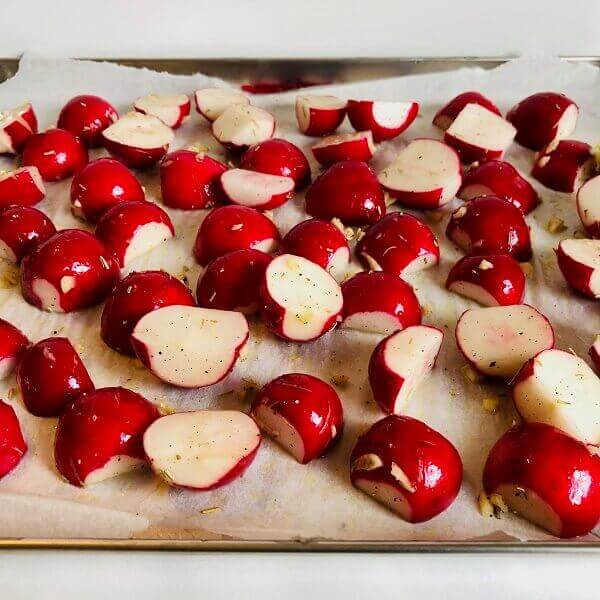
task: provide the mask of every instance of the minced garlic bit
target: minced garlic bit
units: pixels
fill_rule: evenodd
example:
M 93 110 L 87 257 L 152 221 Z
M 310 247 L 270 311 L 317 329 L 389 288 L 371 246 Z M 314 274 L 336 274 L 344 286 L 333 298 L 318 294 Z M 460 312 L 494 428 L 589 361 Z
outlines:
M 501 495 L 496 493 L 492 493 L 489 497 L 489 500 L 493 507 L 494 511 L 494 515 L 498 518 L 500 513 L 508 513 L 508 508 Z
M 350 385 L 350 380 L 348 376 L 342 374 L 333 375 L 330 379 L 330 382 L 335 386 L 342 389 L 346 388 Z
M 208 508 L 202 509 L 200 512 L 201 515 L 205 515 L 214 513 L 219 512 L 222 510 L 220 507 L 210 507 Z
M 478 267 L 481 270 L 489 270 L 494 268 L 494 266 L 492 263 L 485 259 L 483 259 L 480 263 Z
M 498 397 L 491 396 L 487 396 L 482 399 L 482 405 L 484 409 L 488 412 L 492 414 L 496 413 L 498 409 L 500 401 Z
M 468 380 L 471 383 L 476 383 L 482 380 L 483 376 L 476 371 L 471 365 L 466 364 L 461 367 L 461 372 L 464 378 Z
M 165 403 L 159 403 L 158 407 L 161 414 L 164 415 L 174 414 L 176 411 L 173 407 Z
M 20 274 L 18 269 L 12 266 L 8 266 L 2 273 L 0 276 L 0 289 L 8 289 L 14 287 L 18 285 L 20 280 Z
M 533 274 L 534 269 L 532 264 L 528 262 L 524 262 L 519 264 L 523 272 L 527 278 L 531 277 Z
M 563 232 L 567 229 L 567 227 L 562 219 L 558 217 L 552 217 L 548 222 L 546 227 L 551 234 L 555 234 Z
M 483 517 L 490 518 L 494 516 L 494 508 L 487 495 L 482 491 L 479 495 L 477 499 L 478 510 Z

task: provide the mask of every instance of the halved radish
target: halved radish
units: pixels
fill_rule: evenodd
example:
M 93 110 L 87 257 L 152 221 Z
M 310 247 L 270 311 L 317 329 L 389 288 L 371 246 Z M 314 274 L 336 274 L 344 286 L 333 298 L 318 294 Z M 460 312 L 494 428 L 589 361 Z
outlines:
M 543 148 L 537 156 L 531 173 L 534 178 L 545 186 L 555 191 L 567 193 L 571 193 L 578 189 L 591 172 L 594 166 L 594 160 L 592 156 L 591 147 L 588 143 L 572 140 L 562 140 L 557 143 Z
M 370 160 L 375 152 L 375 146 L 371 131 L 363 131 L 355 133 L 344 133 L 325 137 L 312 147 L 312 152 L 315 158 L 323 167 L 327 167 L 337 162 L 352 160 L 367 162 Z
M 29 138 L 37 133 L 37 119 L 30 103 L 25 103 L 14 109 L 0 111 L 0 155 L 5 154 L 17 154 L 21 152 Z
M 293 195 L 295 186 L 293 178 L 260 173 L 243 169 L 229 169 L 222 174 L 220 180 L 224 194 L 231 203 L 263 210 L 275 208 L 287 202 Z
M 553 347 L 555 339 L 553 329 L 547 318 L 531 306 L 524 304 L 518 305 L 469 309 L 462 314 L 457 323 L 455 334 L 458 347 L 467 360 L 478 372 L 488 376 L 511 378 L 517 373 L 523 363 L 543 351 Z
M 102 145 L 102 131 L 114 123 L 119 118 L 116 110 L 109 102 L 102 98 L 94 95 L 79 95 L 68 101 L 60 111 L 57 126 L 68 131 L 79 138 L 88 148 L 94 148 Z
M 335 327 L 342 309 L 343 301 L 341 288 L 329 273 L 311 261 L 301 257 L 288 254 L 283 254 L 273 259 L 267 268 L 260 291 L 262 306 L 262 318 L 269 329 L 279 336 L 290 341 L 307 342 L 317 339 Z
M 446 131 L 466 105 L 471 104 L 477 104 L 500 116 L 501 114 L 496 105 L 489 99 L 482 94 L 475 91 L 468 91 L 460 94 L 451 100 L 437 112 L 432 121 L 433 125 L 444 131 Z
M 178 128 L 189 118 L 191 102 L 188 96 L 184 94 L 149 94 L 149 95 L 136 99 L 133 106 L 136 111 L 145 114 L 154 116 L 158 118 L 165 124 L 174 130 Z
M 0 480 L 13 470 L 20 462 L 28 449 L 27 444 L 23 436 L 19 422 L 14 410 L 10 405 L 0 399 Z
M 589 350 L 589 355 L 591 359 L 598 374 L 600 374 L 600 333 L 595 339 Z
M 347 102 L 334 96 L 320 95 L 300 95 L 296 97 L 295 109 L 299 130 L 306 135 L 311 136 L 323 136 L 332 134 L 341 124 L 346 115 L 346 110 Z
M 374 142 L 379 142 L 397 137 L 411 125 L 418 115 L 419 109 L 419 104 L 414 102 L 377 101 L 363 100 L 349 100 L 347 105 L 348 115 L 351 124 L 356 131 L 372 131 Z
M 0 207 L 7 207 L 12 205 L 29 206 L 35 205 L 43 199 L 46 193 L 42 178 L 37 167 L 33 166 L 19 168 L 13 171 L 0 171 Z
M 30 253 L 35 246 L 43 242 L 56 233 L 56 228 L 50 219 L 43 213 L 35 208 L 28 206 L 13 206 L 0 210 L 0 259 L 19 264 L 23 257 Z
M 276 125 L 273 115 L 262 109 L 249 105 L 235 104 L 226 109 L 212 124 L 212 132 L 215 138 L 227 148 L 233 151 L 245 151 L 251 146 L 264 141 L 273 137 Z
M 600 240 L 574 239 L 567 239 L 560 242 L 556 252 L 558 265 L 565 279 L 570 286 L 582 294 L 591 298 L 600 299 Z
M 201 491 L 212 490 L 221 487 L 242 476 L 254 459 L 261 442 L 261 434 L 255 422 L 248 416 L 242 412 L 230 410 L 201 410 L 203 411 L 177 413 L 164 416 L 153 423 L 146 431 L 143 438 L 143 447 L 149 463 L 154 472 L 169 485 Z
M 600 239 L 600 174 L 585 182 L 579 189 L 577 193 L 577 210 L 583 226 L 588 234 L 593 238 Z
M 29 341 L 25 335 L 16 327 L 7 321 L 0 318 L 0 380 L 4 380 L 13 372 L 19 361 L 25 348 L 29 345 Z
M 159 308 L 144 315 L 137 323 L 131 335 L 131 342 L 136 353 L 142 362 L 156 377 L 165 382 L 179 387 L 194 388 L 212 385 L 222 380 L 232 370 L 239 355 L 249 336 L 248 324 L 242 313 L 187 306 L 173 305 Z
M 443 338 L 443 332 L 437 328 L 421 325 L 412 325 L 387 337 L 378 344 L 371 356 L 369 364 L 369 381 L 375 400 L 382 410 L 388 413 L 400 414 L 404 408 L 409 397 L 427 376 L 433 368 L 440 350 Z
M 252 404 L 251 414 L 263 432 L 272 438 L 300 463 L 305 464 L 321 456 L 340 438 L 343 428 L 343 408 L 337 393 L 330 385 L 313 376 L 299 373 L 290 373 L 278 377 L 267 384 L 258 392 Z
M 453 199 L 461 184 L 461 166 L 458 154 L 451 148 L 440 141 L 429 139 L 418 139 L 411 142 L 397 155 L 396 159 L 379 174 L 379 181 L 387 192 L 395 199 L 403 205 L 417 208 L 435 208 L 445 205 Z
M 250 104 L 249 98 L 240 91 L 228 88 L 206 88 L 195 91 L 194 95 L 197 112 L 211 122 L 215 120 L 229 107 L 235 105 L 246 105 Z

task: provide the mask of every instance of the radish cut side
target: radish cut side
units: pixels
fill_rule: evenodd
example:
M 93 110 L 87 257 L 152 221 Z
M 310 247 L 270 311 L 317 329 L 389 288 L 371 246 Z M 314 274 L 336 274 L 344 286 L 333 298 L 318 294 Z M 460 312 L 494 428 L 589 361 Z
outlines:
M 184 94 L 151 94 L 135 100 L 134 108 L 138 111 L 145 114 L 154 116 L 158 118 L 169 127 L 174 127 L 179 125 L 189 113 L 189 98 Z
M 173 237 L 172 231 L 166 223 L 150 222 L 139 227 L 129 242 L 124 258 L 124 265 L 127 266 L 130 262 L 147 253 L 164 242 Z
M 414 103 L 410 102 L 399 102 L 377 101 L 373 103 L 372 113 L 374 120 L 382 127 L 390 129 L 396 129 L 402 126 L 406 121 L 410 114 L 414 109 Z
M 411 509 L 406 497 L 398 492 L 397 488 L 383 482 L 378 482 L 366 479 L 356 478 L 353 483 L 359 489 L 379 503 L 387 507 L 406 521 L 411 522 Z
M 600 238 L 600 176 L 596 176 L 582 185 L 577 194 L 577 209 L 582 223 L 589 235 L 595 238 Z
M 130 112 L 120 118 L 112 125 L 103 131 L 103 136 L 108 140 L 124 146 L 148 150 L 164 147 L 168 146 L 174 139 L 173 131 L 159 119 L 155 116 L 143 114 L 138 112 Z
M 268 406 L 262 405 L 253 410 L 253 415 L 262 430 L 279 445 L 281 446 L 300 463 L 303 463 L 303 459 L 305 455 L 304 443 L 301 436 L 288 420 Z
M 197 109 L 200 114 L 210 121 L 214 121 L 228 108 L 236 104 L 245 105 L 250 104 L 250 100 L 242 93 L 233 89 L 221 88 L 208 88 L 195 91 L 195 100 Z
M 230 169 L 221 175 L 221 184 L 226 195 L 234 203 L 254 208 L 260 208 L 270 204 L 276 199 L 280 205 L 279 198 L 283 201 L 293 192 L 295 186 L 293 178 L 260 173 L 243 169 Z

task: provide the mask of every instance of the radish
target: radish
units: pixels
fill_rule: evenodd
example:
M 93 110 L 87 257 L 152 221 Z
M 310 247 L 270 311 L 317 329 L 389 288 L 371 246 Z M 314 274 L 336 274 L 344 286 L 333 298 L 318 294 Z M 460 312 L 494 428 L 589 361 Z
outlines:
M 369 381 L 375 400 L 382 410 L 388 413 L 400 414 L 405 407 L 407 401 L 414 391 L 430 373 L 434 366 L 442 344 L 443 332 L 437 328 L 421 325 L 412 325 L 387 337 L 376 346 L 369 363 Z
M 488 495 L 499 494 L 510 509 L 540 527 L 561 538 L 569 538 L 587 534 L 596 526 L 600 518 L 600 457 L 593 454 L 581 443 L 554 427 L 541 423 L 526 423 L 511 428 L 503 434 L 490 451 L 483 471 L 483 487 Z
M 289 341 L 308 342 L 317 339 L 335 327 L 342 309 L 343 301 L 340 287 L 329 273 L 311 261 L 301 257 L 288 254 L 283 254 L 273 259 L 267 267 L 260 290 L 262 305 L 262 319 L 270 330 L 280 337 Z
M 75 216 L 95 223 L 105 211 L 118 203 L 128 201 L 143 201 L 145 197 L 144 190 L 134 175 L 119 161 L 109 158 L 102 158 L 89 162 L 73 179 L 70 190 L 71 210 Z
M 25 349 L 29 344 L 27 337 L 16 327 L 7 321 L 0 318 L 0 380 L 6 379 L 14 370 L 22 356 Z
M 577 193 L 577 210 L 583 226 L 588 234 L 593 238 L 600 239 L 600 174 L 585 182 L 579 189 Z
M 142 362 L 158 379 L 176 386 L 186 388 L 196 388 L 212 385 L 224 379 L 233 368 L 237 359 L 249 336 L 248 324 L 242 313 L 189 306 L 172 305 L 161 307 L 146 314 L 137 322 L 131 336 L 131 341 L 136 354 Z
M 19 422 L 14 410 L 10 405 L 0 399 L 0 480 L 14 469 L 15 469 L 29 448 L 23 436 Z
M 589 355 L 591 359 L 598 374 L 600 374 L 600 334 L 596 336 L 596 337 L 592 345 L 589 350 Z
M 399 212 L 395 212 L 388 215 L 370 227 L 359 241 L 356 247 L 356 253 L 360 261 L 368 268 L 375 271 L 383 271 L 391 273 L 399 277 L 437 265 L 439 261 L 439 246 L 435 235 L 427 225 L 412 215 Z
M 215 120 L 228 108 L 234 105 L 249 105 L 250 101 L 247 96 L 237 90 L 226 88 L 206 88 L 195 91 L 194 95 L 197 112 L 210 122 Z
M 108 102 L 102 98 L 94 95 L 81 95 L 70 99 L 60 112 L 57 127 L 68 131 L 79 138 L 88 148 L 94 148 L 102 145 L 102 132 L 119 118 L 115 108 Z
M 574 131 L 578 118 L 578 106 L 565 95 L 553 92 L 544 92 L 531 95 L 521 101 L 508 112 L 507 119 L 515 126 L 517 133 L 515 138 L 518 143 L 532 150 L 539 150 L 548 145 L 556 142 L 567 137 Z
M 342 123 L 346 115 L 347 102 L 334 96 L 320 95 L 300 95 L 296 97 L 295 109 L 299 130 L 304 134 L 310 136 L 323 136 L 332 134 Z
M 31 206 L 36 204 L 42 200 L 46 194 L 45 188 L 40 173 L 36 167 L 29 166 L 19 168 L 13 171 L 0 171 L 0 208 L 16 205 L 25 206 Z
M 26 143 L 33 135 L 37 133 L 37 119 L 30 103 L 24 103 L 16 108 L 8 110 L 0 111 L 0 155 L 5 154 L 17 154 L 22 151 Z
M 560 242 L 556 252 L 558 265 L 567 283 L 574 289 L 584 295 L 594 299 L 600 299 L 600 240 L 574 239 L 567 239 Z
M 367 162 L 371 159 L 376 150 L 371 131 L 365 131 L 354 133 L 344 133 L 325 137 L 312 147 L 312 152 L 316 160 L 324 167 L 328 167 L 335 163 L 348 160 Z
M 142 467 L 146 464 L 142 442 L 142 436 L 146 430 L 160 415 L 155 406 L 139 394 L 121 387 L 109 387 L 95 390 L 81 395 L 66 408 L 59 420 L 55 438 L 54 455 L 57 469 L 68 482 L 75 486 L 81 487 L 97 483 Z
M 85 366 L 77 352 L 68 339 L 60 337 L 52 337 L 40 341 L 30 346 L 24 351 L 17 370 L 17 381 L 20 387 L 24 405 L 31 414 L 40 417 L 50 417 L 59 416 L 70 403 L 83 393 L 94 390 L 94 385 Z
M 160 119 L 164 124 L 173 129 L 179 128 L 189 117 L 191 104 L 188 96 L 184 94 L 149 94 L 134 101 L 133 107 L 136 111 L 145 114 L 154 116 Z
M 432 123 L 441 130 L 446 131 L 465 107 L 469 104 L 476 104 L 494 113 L 499 116 L 502 116 L 496 105 L 489 99 L 480 93 L 475 91 L 469 91 L 460 94 L 451 100 L 437 112 L 433 119 Z
M 21 268 L 21 288 L 24 299 L 35 307 L 51 312 L 69 312 L 89 307 L 100 302 L 109 294 L 119 278 L 118 264 L 99 239 L 90 233 L 77 229 L 66 229 L 58 232 L 45 241 L 39 244 L 24 258 Z
M 386 206 L 383 191 L 374 172 L 366 163 L 358 161 L 346 161 L 332 165 L 313 182 L 306 193 L 306 211 L 312 216 L 324 219 L 339 218 L 344 224 L 355 225 L 365 225 L 379 220 L 386 213 Z
M 314 376 L 298 373 L 290 373 L 278 377 L 267 384 L 258 392 L 252 404 L 251 415 L 264 433 L 272 438 L 301 464 L 305 464 L 324 455 L 327 451 L 341 436 L 343 428 L 343 408 L 337 393 L 331 386 Z
M 534 178 L 545 186 L 555 191 L 569 193 L 576 191 L 582 184 L 593 169 L 594 161 L 589 144 L 573 140 L 561 140 L 556 145 L 548 146 L 538 153 L 531 173 Z
M 399 153 L 394 161 L 379 174 L 379 181 L 386 191 L 395 199 L 403 205 L 423 209 L 440 207 L 453 200 L 461 184 L 461 164 L 457 153 L 451 148 L 440 141 L 428 139 L 418 139 L 411 142 Z
M 418 115 L 419 109 L 419 104 L 415 102 L 395 102 L 360 100 L 349 100 L 347 107 L 349 119 L 352 126 L 356 131 L 371 131 L 375 142 L 387 140 L 397 137 L 411 125 Z
M 122 116 L 112 125 L 102 132 L 103 145 L 115 157 L 130 167 L 143 169 L 154 165 L 167 153 L 169 146 L 175 137 L 173 131 L 159 119 L 154 116 L 132 111 Z
M 174 305 L 191 306 L 195 305 L 193 297 L 189 289 L 179 280 L 164 271 L 144 271 L 131 273 L 118 283 L 104 305 L 101 320 L 101 337 L 108 346 L 120 353 L 135 356 L 134 350 L 130 338 L 136 324 L 146 314 L 161 307 Z
M 465 256 L 455 264 L 450 271 L 446 283 L 446 288 L 460 295 L 473 300 L 484 306 L 503 306 L 523 303 L 526 284 L 526 277 L 518 262 L 506 255 Z
M 156 204 L 149 202 L 130 201 L 132 202 L 121 202 L 106 211 L 99 220 L 96 229 L 96 235 L 104 244 L 107 249 L 112 252 L 120 267 L 124 268 L 128 266 L 139 257 L 149 252 L 175 235 L 174 227 L 167 213 Z
M 226 310 L 236 310 L 248 315 L 256 313 L 260 307 L 259 289 L 266 269 L 271 260 L 271 256 L 258 250 L 250 249 L 242 249 L 218 257 L 208 264 L 197 283 L 196 296 L 199 307 Z
M 17 264 L 39 244 L 43 242 L 56 233 L 56 228 L 50 219 L 43 213 L 35 208 L 28 206 L 13 206 L 0 210 L 0 259 Z
M 262 109 L 249 105 L 235 104 L 226 109 L 212 124 L 212 132 L 215 138 L 223 145 L 230 150 L 239 152 L 247 150 L 251 146 L 257 144 L 273 137 L 276 125 L 273 115 Z
M 469 309 L 462 314 L 457 322 L 455 334 L 458 348 L 474 369 L 481 374 L 497 377 L 511 378 L 516 374 L 523 363 L 543 351 L 553 347 L 555 339 L 553 329 L 547 318 L 531 306 L 524 304 L 517 305 Z
M 462 462 L 456 449 L 449 440 L 419 420 L 406 416 L 390 415 L 377 422 L 358 439 L 350 458 L 350 477 L 353 485 L 395 513 L 404 520 L 413 523 L 424 522 L 446 510 L 453 502 L 458 494 L 462 481 Z
M 220 180 L 223 191 L 227 199 L 234 204 L 264 210 L 276 208 L 286 203 L 293 195 L 295 184 L 293 178 L 255 172 L 243 169 L 234 168 L 224 172 L 221 176 Z
M 177 413 L 164 416 L 153 423 L 147 430 L 143 438 L 144 449 L 149 463 L 154 472 L 169 485 L 201 491 L 207 491 L 221 487 L 242 476 L 254 459 L 261 442 L 260 431 L 252 419 L 242 412 L 230 410 L 204 410 L 200 411 Z
M 341 286 L 344 302 L 341 326 L 342 328 L 359 330 L 386 335 L 421 323 L 421 308 L 418 300 L 411 286 L 393 274 L 384 272 L 360 272 L 347 281 Z
M 274 223 L 266 216 L 253 208 L 238 206 L 224 206 L 212 210 L 203 221 L 198 231 L 193 250 L 195 257 L 199 264 L 205 266 L 217 257 L 236 250 L 251 248 L 268 253 L 274 251 L 279 242 L 279 233 Z

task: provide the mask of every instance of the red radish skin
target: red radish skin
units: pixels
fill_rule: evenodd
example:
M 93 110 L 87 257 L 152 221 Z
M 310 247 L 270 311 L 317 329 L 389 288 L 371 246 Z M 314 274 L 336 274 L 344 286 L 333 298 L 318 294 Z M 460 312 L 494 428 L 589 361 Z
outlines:
M 34 135 L 28 141 L 23 151 L 22 162 L 23 166 L 32 166 L 37 168 L 43 180 L 48 182 L 53 181 L 59 181 L 74 175 L 80 171 L 88 162 L 88 153 L 86 148 L 80 140 L 64 129 L 50 129 L 44 132 Z
M 375 222 L 382 218 L 386 211 L 386 207 L 383 190 L 374 172 L 366 163 L 358 161 L 346 161 L 332 165 L 314 181 L 308 189 L 306 195 L 306 210 L 311 216 L 329 220 L 335 218 L 340 219 L 344 224 L 353 225 L 364 225 Z
M 420 220 L 407 213 L 395 212 L 388 215 L 370 227 L 359 241 L 356 247 L 356 254 L 363 265 L 371 270 L 388 272 L 398 277 L 434 266 L 438 264 L 440 255 L 438 242 L 434 234 L 428 226 Z
M 328 167 L 338 162 L 350 160 L 368 162 L 372 157 L 376 149 L 371 131 L 364 131 L 355 133 L 345 133 L 328 136 L 324 138 L 312 147 L 312 153 L 319 164 L 324 167 Z
M 600 375 L 600 333 L 595 339 L 592 345 L 589 350 L 589 355 L 595 368 L 597 373 Z
M 14 206 L 0 210 L 0 258 L 17 264 L 39 244 L 48 239 L 57 232 L 51 220 L 43 213 L 35 208 L 28 206 Z
M 489 99 L 481 93 L 474 91 L 468 91 L 460 94 L 451 100 L 437 112 L 432 121 L 433 125 L 444 131 L 446 131 L 466 105 L 471 104 L 477 104 L 500 116 L 502 115 L 496 105 Z
M 184 94 L 152 94 L 139 98 L 135 101 L 133 106 L 135 111 L 145 114 L 154 116 L 160 119 L 164 124 L 173 129 L 179 128 L 188 118 L 190 113 L 191 103 L 189 97 Z
M 590 144 L 573 140 L 562 140 L 555 146 L 547 147 L 538 154 L 531 173 L 534 178 L 548 188 L 558 192 L 569 193 L 576 191 L 581 185 L 593 168 L 594 161 L 592 157 Z
M 333 444 L 341 437 L 343 429 L 343 408 L 337 393 L 329 384 L 313 376 L 300 373 L 290 373 L 278 377 L 267 384 L 258 392 L 252 404 L 251 415 L 264 433 L 272 438 L 301 464 L 306 464 L 324 455 Z
M 33 251 L 24 258 L 21 268 L 21 288 L 24 299 L 35 307 L 51 312 L 70 312 L 92 306 L 102 301 L 111 291 L 119 278 L 119 269 L 118 264 L 99 239 L 92 234 L 78 229 L 66 229 L 58 232 L 44 242 L 36 246 Z
M 493 195 L 508 200 L 525 214 L 532 212 L 540 203 L 539 196 L 533 187 L 510 163 L 499 160 L 491 160 L 475 166 L 467 171 L 463 176 L 462 185 L 458 193 L 458 197 L 466 201 L 479 197 Z
M 68 101 L 60 112 L 57 126 L 71 133 L 78 138 L 89 148 L 95 148 L 102 145 L 102 131 L 114 123 L 119 118 L 116 110 L 109 102 L 102 98 L 94 95 L 79 95 Z
M 226 88 L 204 88 L 195 92 L 194 97 L 197 112 L 210 122 L 216 120 L 226 109 L 235 104 L 248 105 L 250 101 L 247 96 L 237 90 Z
M 567 137 L 574 131 L 578 117 L 578 107 L 574 102 L 563 94 L 552 92 L 541 92 L 529 96 L 521 101 L 508 112 L 507 118 L 517 129 L 516 140 L 519 144 L 533 150 L 540 150 L 545 146 Z
M 7 321 L 0 318 L 0 380 L 4 380 L 12 373 L 19 362 L 25 349 L 29 344 L 27 337 L 16 327 Z
M 289 177 L 285 177 L 255 172 L 243 169 L 234 168 L 226 171 L 221 176 L 220 181 L 222 189 L 227 200 L 233 204 L 250 207 L 260 210 L 274 209 L 284 204 L 292 198 L 295 186 L 294 180 Z
M 37 132 L 37 120 L 31 104 L 25 103 L 18 107 L 10 110 L 0 111 L 0 155 L 5 154 L 15 155 L 20 153 L 29 139 Z
M 272 138 L 275 132 L 276 123 L 272 114 L 260 108 L 248 105 L 235 104 L 224 111 L 212 124 L 212 132 L 214 137 L 224 146 L 232 152 L 243 152 L 252 146 Z
M 130 337 L 138 321 L 146 314 L 161 307 L 174 305 L 191 306 L 195 305 L 194 299 L 190 290 L 178 279 L 163 271 L 144 271 L 131 273 L 119 282 L 105 303 L 101 318 L 101 337 L 108 346 L 120 353 L 131 356 L 135 356 Z
M 42 340 L 28 347 L 24 352 L 17 371 L 17 381 L 20 387 L 24 405 L 31 414 L 40 417 L 52 417 L 59 416 L 69 404 L 82 394 L 94 390 L 94 385 L 84 364 L 74 347 L 67 338 L 55 337 Z
M 406 522 L 417 523 L 427 521 L 444 511 L 453 503 L 461 487 L 463 470 L 460 457 L 456 449 L 449 440 L 419 420 L 406 416 L 390 415 L 377 422 L 357 441 L 350 458 L 350 476 L 353 485 L 390 509 Z
M 419 111 L 419 104 L 415 102 L 393 102 L 362 100 L 349 100 L 347 105 L 348 117 L 353 128 L 357 131 L 371 131 L 375 142 L 393 139 L 409 128 L 416 118 Z
M 490 450 L 483 472 L 483 484 L 486 494 L 500 494 L 509 508 L 557 537 L 570 538 L 587 534 L 595 527 L 600 519 L 600 457 L 591 453 L 585 445 L 553 427 L 542 423 L 527 423 L 510 428 Z
M 529 227 L 525 221 L 521 210 L 506 200 L 495 196 L 487 196 L 474 199 L 459 208 L 452 214 L 446 230 L 447 237 L 468 254 L 475 256 L 483 256 L 491 254 L 506 254 L 521 262 L 531 260 L 532 254 Z
M 581 222 L 589 236 L 595 239 L 600 239 L 600 176 L 595 176 L 583 184 L 579 189 L 577 193 L 577 209 Z
M 411 286 L 393 274 L 384 272 L 360 272 L 341 285 L 344 303 L 340 327 L 388 335 L 398 330 L 402 330 L 410 326 L 419 325 L 422 317 L 420 304 Z
M 196 291 L 197 302 L 200 307 L 224 310 L 232 310 L 239 311 L 247 315 L 256 313 L 260 307 L 259 289 L 266 269 L 271 260 L 271 256 L 260 251 L 251 249 L 244 249 L 228 253 L 215 259 L 208 264 L 198 281 Z
M 90 485 L 144 466 L 146 462 L 142 442 L 144 432 L 161 415 L 156 407 L 139 394 L 122 387 L 108 387 L 89 392 L 80 396 L 66 408 L 59 420 L 55 439 L 54 454 L 56 466 L 60 474 L 71 484 L 78 487 Z
M 21 206 L 32 206 L 43 200 L 46 194 L 44 185 L 40 174 L 37 168 L 29 166 L 20 168 L 13 171 L 0 172 L 0 208 L 16 205 Z
M 453 266 L 448 275 L 445 288 L 460 295 L 473 300 L 485 306 L 503 306 L 522 303 L 524 298 L 526 285 L 526 277 L 518 262 L 507 255 L 486 255 L 482 256 L 463 257 Z
M 90 222 L 95 223 L 106 210 L 121 202 L 132 201 L 143 201 L 145 197 L 144 190 L 133 173 L 117 160 L 109 158 L 102 158 L 89 162 L 73 179 L 70 190 L 71 211 L 75 216 Z
M 232 251 L 250 248 L 269 253 L 275 250 L 279 243 L 280 237 L 275 224 L 266 216 L 252 208 L 237 206 L 224 206 L 212 210 L 205 218 L 200 226 L 195 242 L 193 252 L 198 263 L 204 266 L 216 258 Z
M 558 265 L 567 283 L 576 291 L 592 299 L 600 299 L 600 240 L 574 239 L 568 239 L 560 242 L 556 251 Z
M 334 133 L 343 121 L 346 115 L 346 101 L 333 96 L 321 95 L 300 95 L 296 97 L 295 110 L 299 129 L 304 135 L 316 137 L 325 136 Z
M 20 424 L 13 408 L 8 404 L 0 399 L 0 479 L 6 476 L 17 467 L 27 452 L 28 447 L 21 430 Z

